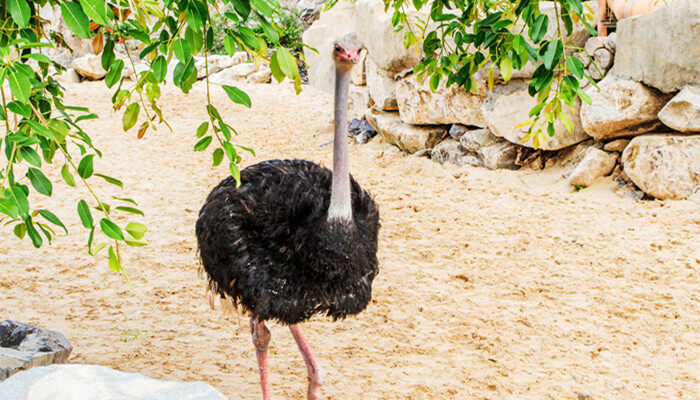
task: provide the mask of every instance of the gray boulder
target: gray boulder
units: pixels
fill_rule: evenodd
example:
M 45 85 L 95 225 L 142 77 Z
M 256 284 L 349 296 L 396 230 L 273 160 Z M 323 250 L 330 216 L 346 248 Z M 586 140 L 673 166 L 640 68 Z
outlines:
M 660 199 L 691 199 L 700 202 L 700 135 L 674 135 L 661 134 L 657 135 L 647 135 L 635 137 L 625 149 L 622 155 L 622 162 L 625 173 L 633 182 L 647 194 Z
M 698 59 L 700 52 L 700 3 L 696 0 L 677 0 L 655 11 L 637 16 L 623 19 L 617 23 L 616 53 L 615 62 L 612 73 L 627 78 L 643 82 L 664 92 L 669 93 L 682 89 L 686 84 L 697 84 L 700 80 L 700 63 Z
M 580 117 L 583 128 L 587 134 L 597 139 L 608 139 L 625 136 L 632 136 L 658 129 L 661 125 L 657 115 L 669 98 L 669 96 L 633 80 L 623 79 L 613 75 L 608 75 L 598 83 L 600 90 L 592 86 L 587 87 L 584 91 L 591 99 L 591 104 L 584 103 L 581 107 Z
M 487 129 L 476 129 L 472 130 L 468 130 L 461 135 L 459 139 L 462 146 L 467 150 L 474 153 L 478 153 L 480 149 L 497 144 L 504 141 L 504 140 L 495 136 Z
M 664 106 L 658 114 L 659 119 L 667 126 L 675 130 L 686 133 L 700 132 L 700 87 L 696 86 L 686 86 Z
M 102 68 L 101 61 L 101 57 L 93 54 L 86 54 L 86 55 L 76 58 L 71 61 L 71 67 L 75 70 L 77 74 L 87 79 L 94 80 L 102 79 L 108 72 Z
M 209 385 L 202 382 L 177 382 L 152 379 L 141 374 L 120 372 L 104 366 L 90 365 L 76 365 L 67 364 L 39 367 L 17 373 L 0 384 L 0 392 L 2 400 L 226 400 L 224 396 Z
M 584 154 L 583 158 L 571 168 L 564 173 L 564 176 L 571 185 L 587 187 L 594 183 L 596 179 L 610 174 L 613 170 L 617 160 L 617 156 L 594 147 L 589 147 Z
M 444 126 L 417 126 L 404 123 L 396 112 L 387 112 L 374 109 L 370 109 L 365 116 L 368 123 L 386 140 L 390 143 L 395 145 L 407 153 L 415 153 L 422 150 L 431 149 L 447 135 L 447 128 Z
M 481 158 L 485 167 L 492 170 L 501 169 L 517 169 L 516 161 L 517 155 L 517 147 L 506 141 L 494 144 L 488 146 L 482 147 L 478 150 L 478 154 Z
M 72 350 L 72 346 L 65 337 L 59 332 L 9 320 L 0 322 L 0 382 L 19 370 L 56 363 L 64 363 L 68 358 Z
M 373 61 L 368 59 L 366 62 L 366 81 L 370 97 L 375 105 L 382 110 L 390 111 L 398 109 L 395 88 L 395 81 L 390 71 L 385 70 L 377 66 Z M 353 67 L 357 68 L 358 66 Z
M 459 166 L 467 165 L 476 166 L 481 166 L 484 164 L 474 155 L 469 153 L 462 147 L 458 141 L 448 138 L 435 146 L 431 152 L 431 159 L 441 164 L 447 163 Z

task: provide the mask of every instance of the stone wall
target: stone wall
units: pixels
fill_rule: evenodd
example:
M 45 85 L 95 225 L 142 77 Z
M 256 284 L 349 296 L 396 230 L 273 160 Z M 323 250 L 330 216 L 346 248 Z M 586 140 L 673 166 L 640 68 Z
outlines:
M 556 124 L 555 135 L 535 151 L 532 142 L 521 142 L 526 131 L 516 126 L 526 120 L 535 101 L 526 91 L 536 65 L 530 62 L 507 83 L 499 79 L 491 91 L 487 88 L 485 74 L 476 73 L 477 90 L 469 93 L 460 88 L 440 86 L 433 92 L 410 72 L 421 59 L 421 52 L 403 47 L 403 32 L 394 32 L 381 0 L 359 0 L 355 2 L 342 1 L 319 18 L 304 35 L 304 41 L 320 53 L 306 52 L 311 84 L 330 92 L 333 88 L 333 66 L 330 49 L 334 40 L 348 31 L 356 32 L 365 49 L 365 55 L 354 71 L 350 90 L 349 113 L 352 118 L 364 119 L 387 140 L 407 152 L 425 154 L 437 162 L 479 167 L 516 169 L 527 165 L 563 167 L 563 178 L 579 188 L 589 186 L 599 178 L 611 174 L 624 193 L 639 199 L 644 194 L 663 199 L 700 199 L 700 134 L 700 40 L 700 3 L 695 0 L 679 0 L 654 12 L 620 21 L 616 33 L 604 38 L 592 38 L 586 29 L 575 29 L 567 39 L 583 47 L 578 55 L 598 85 L 584 84 L 584 91 L 592 100 L 591 104 L 581 104 L 568 113 L 575 127 L 571 133 L 562 124 Z M 550 3 L 541 3 L 542 12 L 555 14 Z M 588 2 L 595 12 L 596 2 Z M 554 24 L 548 33 L 554 35 Z M 555 24 L 553 14 L 549 23 Z

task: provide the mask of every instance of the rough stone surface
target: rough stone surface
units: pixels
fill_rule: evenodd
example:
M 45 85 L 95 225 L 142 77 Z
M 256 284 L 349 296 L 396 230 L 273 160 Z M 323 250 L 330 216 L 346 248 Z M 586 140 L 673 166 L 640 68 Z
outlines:
M 389 111 L 398 109 L 395 88 L 396 83 L 389 71 L 384 70 L 378 67 L 375 63 L 368 59 L 366 63 L 367 69 L 367 86 L 369 89 L 369 95 L 376 107 L 383 110 Z
M 354 118 L 348 125 L 348 132 L 349 136 L 354 137 L 358 143 L 366 143 L 376 136 L 377 132 L 366 120 Z
M 236 64 L 233 59 L 227 55 L 209 55 L 206 60 L 204 56 L 195 56 L 195 67 L 197 70 L 197 78 L 200 79 L 204 78 L 207 74 L 207 62 L 209 75 L 211 75 L 230 67 Z
M 594 61 L 600 70 L 607 72 L 609 68 L 613 65 L 614 55 L 606 48 L 603 47 L 596 50 L 593 54 Z
M 464 132 L 460 137 L 459 140 L 462 146 L 467 150 L 473 153 L 478 153 L 481 148 L 491 146 L 504 141 L 502 139 L 498 138 L 491 133 L 488 129 L 476 129 Z
M 605 144 L 604 146 L 604 150 L 612 152 L 622 152 L 630 142 L 630 139 L 616 139 Z
M 692 199 L 700 203 L 700 135 L 661 135 L 647 135 L 635 137 L 626 148 L 622 155 L 622 162 L 625 172 L 634 183 L 646 193 L 654 197 L 662 199 Z
M 587 187 L 594 183 L 594 181 L 600 177 L 607 176 L 613 171 L 617 158 L 615 154 L 608 153 L 594 147 L 589 147 L 584 154 L 582 159 L 570 169 L 566 171 L 564 175 L 568 180 L 571 185 Z
M 356 65 L 351 69 L 350 79 L 351 83 L 357 86 L 362 86 L 366 85 L 366 67 L 367 51 L 363 48 L 360 53 L 360 58 Z
M 92 54 L 88 54 L 72 60 L 71 67 L 82 77 L 92 80 L 98 80 L 103 78 L 108 72 L 101 67 L 101 57 Z
M 635 81 L 620 78 L 613 75 L 608 75 L 598 83 L 600 90 L 592 86 L 585 89 L 585 93 L 591 97 L 591 104 L 583 104 L 580 111 L 581 122 L 586 133 L 597 139 L 607 139 L 624 136 L 632 136 L 656 130 L 660 125 L 657 115 L 666 102 L 669 96 Z
M 245 80 L 247 77 L 255 72 L 255 65 L 252 63 L 242 63 L 223 70 L 217 73 L 210 75 L 209 80 L 210 82 L 218 84 L 229 84 L 230 82 L 241 81 Z
M 482 160 L 485 167 L 492 170 L 501 169 L 516 169 L 517 167 L 516 163 L 515 163 L 517 155 L 517 147 L 509 142 L 502 142 L 479 148 L 478 153 Z
M 353 21 L 354 30 L 357 34 L 360 41 L 368 51 L 369 57 L 377 66 L 394 74 L 418 64 L 423 56 L 421 44 L 417 53 L 415 48 L 406 49 L 404 45 L 404 31 L 394 32 L 394 28 L 391 23 L 392 11 L 384 12 L 384 2 L 380 0 L 356 0 Z M 425 18 L 425 13 L 421 14 L 416 12 L 409 7 L 405 10 L 411 15 L 421 15 Z M 349 19 L 341 22 L 347 27 Z M 422 7 L 425 12 L 427 7 Z
M 396 112 L 386 112 L 374 109 L 366 113 L 367 120 L 377 132 L 383 136 L 388 142 L 393 144 L 408 153 L 413 153 L 427 149 L 432 149 L 447 133 L 447 128 L 443 126 L 417 126 L 403 123 Z
M 304 54 L 308 68 L 309 84 L 330 93 L 334 92 L 334 63 L 332 59 L 332 48 L 334 41 L 353 29 L 348 22 L 353 20 L 354 10 L 354 3 L 342 1 L 329 10 L 321 13 L 320 18 L 311 25 L 304 33 L 302 37 L 304 43 L 318 51 L 318 53 L 305 47 Z
M 435 146 L 431 152 L 431 159 L 441 164 L 447 163 L 456 164 L 458 160 L 467 154 L 466 150 L 462 147 L 458 141 L 448 138 Z
M 686 133 L 700 132 L 700 86 L 686 86 L 664 106 L 658 114 L 658 118 L 667 126 L 675 130 Z
M 268 66 L 264 65 L 259 68 L 259 70 L 251 74 L 246 78 L 246 82 L 251 83 L 270 83 L 271 79 L 271 70 Z
M 362 118 L 372 103 L 369 92 L 369 88 L 366 86 L 360 86 L 350 85 L 348 92 L 348 108 L 347 106 L 348 119 L 357 118 Z
M 682 89 L 685 85 L 700 83 L 700 39 L 700 2 L 696 0 L 676 0 L 666 6 L 652 12 L 620 20 L 617 25 L 616 52 L 615 63 L 612 72 L 619 76 L 643 82 L 664 92 L 670 93 Z
M 486 96 L 486 85 L 480 85 L 478 93 L 469 93 L 455 85 L 446 88 L 444 82 L 440 84 L 435 92 L 430 89 L 427 81 L 420 83 L 415 76 L 411 74 L 397 81 L 395 91 L 398 108 L 403 121 L 412 124 L 458 124 L 485 127 L 486 122 L 482 112 L 482 103 Z M 367 81 L 372 90 L 371 82 Z M 477 82 L 482 81 L 477 76 Z
M 584 48 L 584 53 L 592 57 L 594 55 L 595 51 L 599 49 L 604 47 L 603 41 L 598 37 L 589 37 L 585 43 Z
M 66 338 L 61 333 L 10 320 L 0 321 L 0 382 L 19 370 L 39 366 L 65 362 L 72 351 L 72 347 Z
M 515 144 L 522 144 L 522 138 L 527 134 L 527 128 L 514 128 L 519 124 L 529 119 L 529 110 L 536 105 L 536 100 L 529 95 L 527 89 L 527 82 L 516 80 L 504 85 L 496 85 L 483 104 L 482 109 L 488 127 L 495 136 L 502 137 Z M 573 145 L 589 138 L 582 128 L 578 113 L 578 105 L 573 112 L 566 110 L 574 125 L 573 132 L 569 132 L 564 125 L 559 122 L 555 123 L 555 136 L 548 139 L 546 143 L 540 144 L 540 150 L 556 150 Z M 532 141 L 530 140 L 522 145 L 529 147 L 533 147 Z
M 17 373 L 0 384 L 0 393 L 3 400 L 167 400 L 226 400 L 224 396 L 204 382 L 177 382 L 152 379 L 141 374 L 120 372 L 104 366 L 90 365 L 75 365 L 67 364 L 39 367 Z

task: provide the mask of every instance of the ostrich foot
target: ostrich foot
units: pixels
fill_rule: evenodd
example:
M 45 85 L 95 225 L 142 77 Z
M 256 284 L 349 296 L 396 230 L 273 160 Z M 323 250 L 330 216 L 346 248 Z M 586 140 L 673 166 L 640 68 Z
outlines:
M 326 374 L 301 332 L 297 325 L 290 325 L 289 328 L 301 352 L 307 368 L 309 383 L 307 396 L 308 400 L 321 400 L 321 387 L 324 381 Z
M 252 340 L 256 350 L 257 359 L 259 367 L 261 383 L 263 395 L 263 400 L 270 400 L 267 361 L 267 352 L 268 344 L 272 335 L 266 326 L 265 327 L 264 321 L 258 320 L 254 317 L 250 318 L 250 324 L 252 336 Z

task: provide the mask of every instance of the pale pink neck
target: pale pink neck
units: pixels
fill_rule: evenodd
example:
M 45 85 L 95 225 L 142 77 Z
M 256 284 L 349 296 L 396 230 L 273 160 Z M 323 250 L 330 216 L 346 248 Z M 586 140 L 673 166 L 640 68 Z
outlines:
M 352 220 L 352 215 L 347 142 L 348 135 L 347 132 L 347 120 L 346 116 L 349 80 L 350 71 L 336 68 L 334 115 L 333 168 L 333 175 L 331 199 L 328 214 L 328 219 L 345 220 Z

